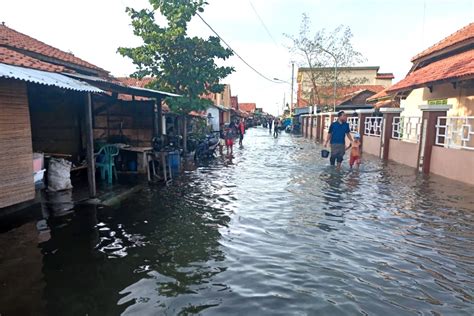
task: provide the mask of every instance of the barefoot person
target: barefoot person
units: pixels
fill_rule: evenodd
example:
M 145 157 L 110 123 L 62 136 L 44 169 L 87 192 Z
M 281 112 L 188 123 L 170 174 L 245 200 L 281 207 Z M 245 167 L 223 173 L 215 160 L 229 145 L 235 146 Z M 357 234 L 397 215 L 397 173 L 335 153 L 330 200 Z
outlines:
M 361 162 L 361 157 L 362 153 L 361 146 L 362 146 L 361 142 L 361 138 L 359 133 L 354 134 L 354 140 L 350 146 L 347 149 L 351 148 L 350 157 L 349 163 L 351 170 L 355 164 L 358 170 L 359 169 Z
M 231 127 L 227 127 L 225 131 L 225 141 L 227 153 L 228 156 L 232 156 L 233 154 L 234 137 L 234 133 L 232 128 Z
M 244 121 L 245 120 L 241 119 L 239 125 L 238 124 L 239 141 L 239 145 L 242 146 L 243 146 L 243 140 L 245 132 L 245 126 Z
M 353 142 L 352 136 L 350 134 L 350 127 L 347 121 L 347 117 L 344 111 L 340 111 L 337 115 L 338 115 L 338 119 L 330 125 L 330 126 L 325 144 L 326 148 L 330 142 L 331 148 L 330 164 L 334 166 L 337 161 L 337 168 L 340 169 L 344 156 L 346 148 L 345 141 L 346 135 L 350 141 Z

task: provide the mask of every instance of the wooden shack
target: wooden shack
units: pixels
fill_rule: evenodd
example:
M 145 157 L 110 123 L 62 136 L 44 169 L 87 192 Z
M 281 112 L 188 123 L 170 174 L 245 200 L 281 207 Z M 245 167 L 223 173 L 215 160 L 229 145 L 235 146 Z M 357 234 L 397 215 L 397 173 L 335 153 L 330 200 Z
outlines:
M 33 199 L 35 195 L 35 191 L 33 177 L 33 157 L 29 110 L 26 83 L 21 81 L 2 79 L 0 78 L 0 172 L 0 208 Z
M 149 145 L 154 134 L 161 130 L 161 102 L 163 98 L 176 95 L 140 87 L 133 87 L 123 83 L 109 75 L 107 71 L 77 57 L 0 24 L 0 193 L 0 209 L 33 199 L 35 194 L 33 171 L 33 152 L 37 151 L 66 157 L 87 171 L 90 196 L 95 196 L 95 176 L 94 133 L 97 137 L 104 135 L 111 137 L 121 135 L 128 137 L 136 146 Z

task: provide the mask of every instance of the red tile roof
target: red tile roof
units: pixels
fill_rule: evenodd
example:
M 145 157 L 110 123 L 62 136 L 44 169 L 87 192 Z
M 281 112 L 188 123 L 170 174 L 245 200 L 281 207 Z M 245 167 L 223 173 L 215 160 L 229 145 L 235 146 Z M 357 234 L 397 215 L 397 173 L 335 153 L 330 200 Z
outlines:
M 377 100 L 385 98 L 389 96 L 389 94 L 387 92 L 388 87 L 387 89 L 385 89 L 368 98 L 367 101 L 370 102 L 377 101 Z
M 352 86 L 339 87 L 336 92 L 336 104 L 340 105 L 342 103 L 350 100 L 361 93 L 365 91 L 370 91 L 374 93 L 378 93 L 384 90 L 386 88 L 381 85 L 354 85 Z M 320 86 L 318 91 L 320 96 L 321 102 L 323 104 L 333 104 L 333 87 L 329 86 Z M 304 107 L 309 105 L 309 101 L 301 97 L 300 91 L 298 91 L 298 107 Z
M 376 78 L 377 79 L 394 79 L 394 77 L 393 73 L 377 73 Z
M 0 47 L 0 63 L 29 68 L 45 71 L 52 72 L 64 72 L 65 68 L 62 66 L 52 64 L 44 62 L 26 55 L 24 55 L 15 51 L 9 49 L 5 47 Z
M 470 24 L 452 34 L 441 41 L 425 50 L 414 57 L 410 60 L 413 62 L 417 60 L 432 54 L 440 51 L 444 49 L 460 43 L 465 42 L 471 39 L 474 39 L 474 23 L 470 23 Z
M 145 77 L 141 79 L 134 78 L 128 77 L 117 77 L 119 78 L 114 78 L 123 84 L 129 86 L 133 86 L 137 87 L 146 88 L 147 85 L 155 79 L 150 77 Z
M 396 92 L 410 90 L 425 86 L 431 83 L 446 81 L 451 81 L 454 79 L 462 79 L 474 77 L 474 50 L 470 50 L 465 52 L 436 61 L 424 67 L 415 70 L 407 75 L 405 78 L 394 85 L 387 90 L 389 92 Z
M 104 69 L 87 62 L 77 57 L 70 53 L 65 52 L 26 35 L 16 31 L 4 25 L 0 25 L 0 46 L 12 48 L 39 54 L 43 56 L 55 59 L 72 64 L 91 69 L 105 73 L 108 73 Z
M 256 103 L 239 103 L 239 110 L 251 113 L 255 112 L 256 108 Z

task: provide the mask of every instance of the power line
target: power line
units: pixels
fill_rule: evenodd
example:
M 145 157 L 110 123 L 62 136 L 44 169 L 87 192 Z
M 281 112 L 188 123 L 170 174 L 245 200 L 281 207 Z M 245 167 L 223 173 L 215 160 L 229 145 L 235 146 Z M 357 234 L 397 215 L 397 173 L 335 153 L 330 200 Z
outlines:
M 257 11 L 255 7 L 251 1 L 252 0 L 249 0 L 249 3 L 252 9 L 263 27 L 266 31 L 269 36 L 276 46 L 279 47 L 279 46 L 275 39 L 268 28 L 263 20 Z
M 207 23 L 199 13 L 196 13 L 197 15 L 210 30 L 234 53 L 235 57 L 236 56 L 245 64 L 256 73 L 263 78 L 273 83 L 277 83 L 279 84 L 280 82 L 275 81 L 264 75 L 259 71 L 252 66 L 232 48 L 231 47 L 212 27 Z

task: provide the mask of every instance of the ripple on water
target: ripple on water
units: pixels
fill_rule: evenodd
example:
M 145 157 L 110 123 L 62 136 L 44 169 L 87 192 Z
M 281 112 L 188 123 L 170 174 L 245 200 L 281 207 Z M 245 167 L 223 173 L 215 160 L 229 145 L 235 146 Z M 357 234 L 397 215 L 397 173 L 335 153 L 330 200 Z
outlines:
M 149 187 L 114 210 L 82 211 L 51 228 L 51 240 L 40 244 L 43 287 L 37 291 L 48 305 L 44 314 L 91 314 L 161 315 L 190 314 L 345 315 L 366 314 L 411 315 L 415 314 L 474 315 L 474 203 L 473 188 L 439 178 L 420 176 L 410 168 L 365 157 L 360 171 L 346 169 L 339 172 L 329 167 L 328 161 L 321 158 L 319 144 L 285 134 L 275 140 L 263 129 L 251 129 L 246 136 L 243 149 L 236 148 L 233 162 L 218 158 L 187 173 L 170 187 Z M 8 262 L 26 263 L 14 257 L 0 260 L 1 272 L 13 268 Z M 17 245 L 4 235 L 0 235 L 0 242 Z M 5 295 L 0 295 L 0 306 L 7 304 Z

